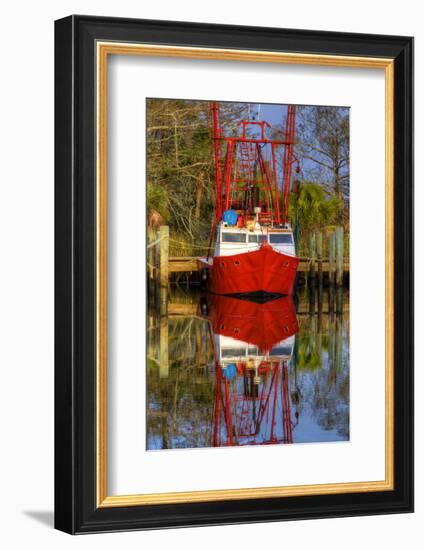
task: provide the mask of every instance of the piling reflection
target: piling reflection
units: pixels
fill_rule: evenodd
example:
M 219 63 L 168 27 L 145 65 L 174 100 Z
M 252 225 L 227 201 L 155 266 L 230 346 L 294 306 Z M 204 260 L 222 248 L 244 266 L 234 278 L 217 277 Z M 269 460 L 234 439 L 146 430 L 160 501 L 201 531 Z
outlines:
M 349 323 L 346 292 L 337 298 L 328 296 L 311 298 L 310 292 L 297 297 L 297 305 L 287 297 L 260 304 L 227 297 L 204 295 L 190 291 L 170 296 L 167 315 L 159 319 L 149 315 L 147 391 L 147 449 L 162 449 L 254 445 L 349 440 L 349 376 L 348 345 Z

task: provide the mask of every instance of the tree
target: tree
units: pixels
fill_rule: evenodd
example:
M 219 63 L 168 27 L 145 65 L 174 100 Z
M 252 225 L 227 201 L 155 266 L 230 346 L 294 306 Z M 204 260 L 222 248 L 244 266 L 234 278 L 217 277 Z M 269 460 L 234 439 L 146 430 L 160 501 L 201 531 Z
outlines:
M 297 108 L 297 125 L 296 130 L 298 138 L 298 143 L 296 149 L 301 161 L 303 173 L 305 177 L 323 185 L 327 190 L 348 201 L 349 195 L 349 109 L 342 107 L 303 106 Z
M 209 236 L 215 197 L 212 145 L 209 110 L 211 103 L 204 101 L 157 99 L 147 99 L 147 184 L 148 216 L 150 220 L 152 211 L 158 212 L 163 219 L 170 227 L 172 233 L 178 235 L 182 240 L 190 242 L 206 242 Z M 220 117 L 223 134 L 235 133 L 238 123 L 247 109 L 247 105 L 242 103 L 220 103 Z
M 158 211 L 174 232 L 185 234 L 194 240 L 203 229 L 198 225 L 201 211 L 202 194 L 208 194 L 211 185 L 210 156 L 210 141 L 208 125 L 208 104 L 204 102 L 177 100 L 149 99 L 147 103 L 147 159 L 148 209 Z

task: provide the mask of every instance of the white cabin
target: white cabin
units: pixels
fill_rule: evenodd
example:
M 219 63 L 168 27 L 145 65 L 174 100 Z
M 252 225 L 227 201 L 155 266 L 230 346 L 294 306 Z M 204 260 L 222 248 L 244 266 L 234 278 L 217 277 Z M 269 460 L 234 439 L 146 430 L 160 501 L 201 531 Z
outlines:
M 269 243 L 274 250 L 291 256 L 295 256 L 295 246 L 293 233 L 290 227 L 281 228 L 279 227 L 262 226 L 258 223 L 255 223 L 252 229 L 245 227 L 230 226 L 224 222 L 220 222 L 217 228 L 214 256 L 228 256 L 250 252 L 258 250 L 264 241 Z

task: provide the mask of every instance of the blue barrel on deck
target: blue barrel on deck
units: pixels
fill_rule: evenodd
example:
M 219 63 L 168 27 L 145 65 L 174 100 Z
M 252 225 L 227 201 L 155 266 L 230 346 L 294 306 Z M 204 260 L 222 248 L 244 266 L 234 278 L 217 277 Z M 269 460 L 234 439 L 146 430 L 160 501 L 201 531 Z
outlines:
M 224 375 L 227 380 L 231 380 L 235 378 L 237 373 L 237 367 L 235 363 L 231 363 L 231 364 L 226 365 L 224 369 L 223 370 Z
M 228 224 L 230 226 L 235 226 L 237 223 L 238 216 L 236 212 L 231 209 L 227 209 L 229 210 L 224 211 L 222 218 L 224 222 Z

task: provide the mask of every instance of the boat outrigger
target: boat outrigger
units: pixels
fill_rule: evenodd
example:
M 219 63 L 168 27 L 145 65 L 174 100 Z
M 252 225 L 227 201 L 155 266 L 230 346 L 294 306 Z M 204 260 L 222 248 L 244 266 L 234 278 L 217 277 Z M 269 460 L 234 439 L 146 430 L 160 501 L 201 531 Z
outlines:
M 288 105 L 284 132 L 273 132 L 271 125 L 265 121 L 243 120 L 238 125 L 238 135 L 225 135 L 221 127 L 218 102 L 212 102 L 210 111 L 213 140 L 215 175 L 216 206 L 211 231 L 211 238 L 208 256 L 199 260 L 203 278 L 207 281 L 208 289 L 213 293 L 225 295 L 246 295 L 279 296 L 292 294 L 299 260 L 296 256 L 294 237 L 288 218 L 288 204 L 293 164 L 299 165 L 294 153 L 295 107 Z M 216 240 L 212 256 L 211 252 L 213 236 Z

